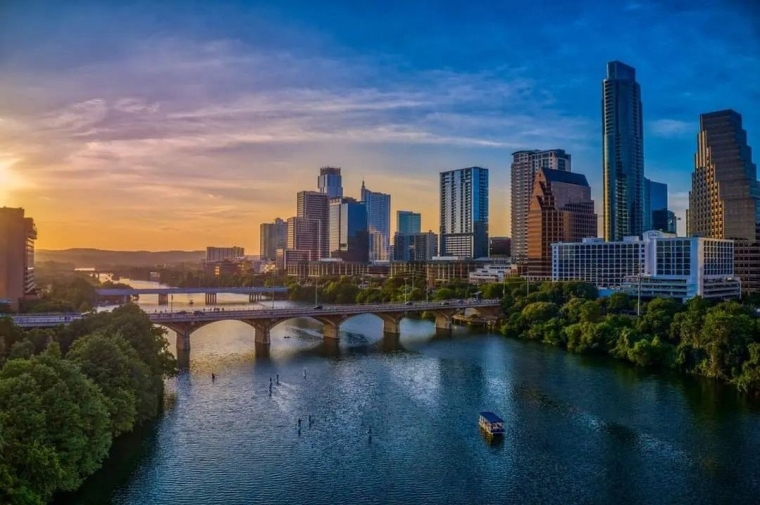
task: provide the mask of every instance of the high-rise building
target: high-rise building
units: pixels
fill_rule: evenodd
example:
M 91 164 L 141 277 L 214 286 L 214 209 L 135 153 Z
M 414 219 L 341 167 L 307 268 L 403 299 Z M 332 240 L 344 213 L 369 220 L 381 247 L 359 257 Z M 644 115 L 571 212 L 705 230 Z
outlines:
M 490 237 L 489 242 L 489 257 L 496 258 L 506 258 L 511 257 L 511 237 Z
M 367 213 L 366 206 L 352 198 L 332 199 L 329 210 L 330 222 L 329 226 L 330 248 L 330 257 L 342 259 L 346 261 L 363 262 L 369 262 L 369 239 Z
M 0 303 L 8 304 L 13 310 L 17 310 L 21 301 L 25 298 L 34 296 L 36 291 L 34 272 L 34 242 L 37 237 L 37 231 L 33 219 L 25 216 L 23 208 L 15 208 L 1 207 L 0 212 Z
M 260 258 L 263 260 L 275 261 L 277 256 L 277 250 L 287 248 L 287 222 L 277 217 L 273 223 L 262 223 L 260 226 Z
M 320 168 L 320 174 L 318 178 L 318 186 L 319 192 L 327 195 L 329 199 L 342 198 L 343 194 L 341 168 L 331 167 L 328 166 Z
M 398 210 L 397 213 L 397 221 L 396 232 L 404 234 L 415 234 L 421 232 L 421 214 L 410 211 Z
M 644 180 L 644 201 L 643 205 L 644 209 L 643 228 L 646 231 L 656 229 L 653 223 L 654 217 L 654 213 L 658 211 L 667 210 L 668 206 L 667 189 L 667 184 L 653 181 L 645 177 Z
M 245 256 L 244 248 L 235 246 L 231 247 L 213 247 L 209 246 L 206 250 L 206 262 L 210 263 L 223 261 L 229 259 L 235 259 Z
M 319 259 L 329 257 L 329 217 L 328 213 L 329 205 L 329 197 L 327 194 L 315 191 L 302 191 L 297 194 L 297 213 L 296 217 L 307 219 L 315 220 L 319 222 L 319 233 L 317 239 L 317 256 L 312 258 L 315 261 Z
M 374 192 L 366 188 L 363 180 L 361 191 L 361 202 L 365 204 L 367 214 L 369 238 L 369 262 L 390 261 L 390 220 L 391 198 L 389 194 Z
M 528 219 L 528 272 L 531 277 L 541 279 L 551 279 L 552 252 L 551 244 L 559 242 L 580 242 L 585 238 L 595 238 L 597 234 L 597 217 L 595 213 L 590 187 L 584 175 L 570 172 L 541 168 L 536 175 Z
M 468 258 L 486 257 L 488 253 L 489 178 L 487 169 L 479 167 L 472 167 L 440 173 L 440 245 L 439 250 L 441 255 Z
M 393 261 L 414 262 L 430 261 L 434 257 L 438 256 L 438 238 L 436 234 L 431 231 L 424 233 L 396 233 L 394 238 Z
M 608 241 L 619 241 L 625 236 L 641 235 L 644 227 L 644 173 L 643 150 L 643 117 L 640 87 L 636 80 L 635 69 L 619 61 L 612 61 L 607 64 L 607 77 L 603 82 L 602 119 L 603 125 L 603 209 L 604 215 L 603 220 L 604 238 Z
M 746 132 L 743 128 L 741 115 L 733 110 L 723 110 L 700 115 L 700 125 L 694 171 L 692 175 L 692 188 L 689 194 L 689 208 L 687 212 L 687 234 L 708 237 L 735 240 L 735 272 L 742 282 L 742 290 L 748 292 L 760 291 L 760 185 L 757 180 L 757 166 L 752 162 L 751 149 L 747 142 Z
M 542 168 L 571 172 L 571 156 L 561 149 L 552 150 L 526 150 L 514 152 L 511 168 L 511 202 L 512 258 L 514 263 L 525 263 L 527 256 L 527 242 L 528 226 L 527 221 L 534 184 L 535 174 Z
M 308 252 L 308 261 L 315 261 L 320 258 L 320 251 L 321 223 L 319 220 L 300 217 L 296 216 L 288 219 L 287 224 L 287 245 L 286 249 L 290 251 L 297 251 Z

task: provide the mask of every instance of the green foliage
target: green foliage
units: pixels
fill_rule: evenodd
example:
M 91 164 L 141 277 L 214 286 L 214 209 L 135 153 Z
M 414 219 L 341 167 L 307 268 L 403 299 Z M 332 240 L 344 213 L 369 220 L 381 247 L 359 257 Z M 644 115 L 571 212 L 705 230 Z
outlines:
M 76 365 L 60 358 L 60 350 L 53 349 L 31 359 L 9 360 L 0 372 L 0 430 L 3 440 L 0 456 L 0 471 L 5 485 L 0 490 L 0 501 L 11 503 L 46 503 L 55 491 L 71 491 L 77 489 L 85 478 L 99 468 L 111 445 L 110 423 L 102 394 L 94 383 L 85 377 Z
M 84 479 L 98 469 L 110 447 L 113 436 L 127 431 L 157 414 L 163 389 L 163 378 L 176 373 L 176 364 L 162 330 L 153 327 L 146 314 L 134 305 L 127 305 L 109 313 L 92 314 L 74 324 L 52 330 L 32 330 L 25 332 L 14 326 L 9 319 L 0 319 L 0 334 L 3 344 L 10 342 L 8 359 L 0 371 L 0 503 L 19 504 L 46 504 L 55 492 L 75 490 Z
M 582 283 L 555 283 L 531 284 L 531 293 L 527 296 L 524 282 L 512 281 L 506 285 L 496 285 L 487 293 L 503 292 L 502 304 L 504 315 L 501 330 L 505 335 L 562 347 L 573 353 L 609 355 L 643 367 L 675 368 L 684 372 L 731 382 L 744 391 L 760 391 L 760 321 L 749 306 L 732 301 L 715 304 L 697 297 L 683 304 L 671 299 L 654 299 L 642 305 L 641 316 L 635 317 L 636 302 L 621 292 L 600 300 L 595 289 L 586 288 Z

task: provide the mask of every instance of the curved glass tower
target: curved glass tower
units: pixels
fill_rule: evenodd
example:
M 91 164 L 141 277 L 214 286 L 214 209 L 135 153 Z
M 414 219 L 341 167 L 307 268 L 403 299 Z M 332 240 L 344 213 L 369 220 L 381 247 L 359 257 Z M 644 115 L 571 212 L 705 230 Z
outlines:
M 641 235 L 643 231 L 644 209 L 644 184 L 642 106 L 639 86 L 635 78 L 635 69 L 619 61 L 612 61 L 607 64 L 607 77 L 603 82 L 603 93 L 602 114 L 603 124 L 604 238 L 608 241 L 617 241 L 626 236 Z

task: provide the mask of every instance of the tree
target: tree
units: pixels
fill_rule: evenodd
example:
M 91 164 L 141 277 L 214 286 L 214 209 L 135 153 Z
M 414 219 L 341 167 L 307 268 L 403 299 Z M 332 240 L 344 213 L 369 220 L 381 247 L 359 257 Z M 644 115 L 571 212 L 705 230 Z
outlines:
M 556 304 L 549 302 L 535 302 L 525 306 L 522 311 L 522 316 L 525 322 L 529 325 L 545 322 L 559 315 L 559 309 Z
M 8 357 L 9 360 L 16 359 L 27 359 L 31 358 L 35 350 L 34 346 L 31 341 L 25 339 L 25 340 L 15 342 L 11 347 Z
M 134 349 L 120 334 L 109 336 L 97 333 L 76 340 L 66 358 L 78 365 L 84 374 L 94 382 L 104 394 L 111 421 L 111 430 L 114 437 L 131 430 L 135 424 L 147 420 L 152 416 L 157 399 L 151 392 L 152 380 L 149 367 L 142 362 Z
M 631 306 L 630 299 L 628 295 L 622 292 L 616 292 L 608 297 L 607 302 L 607 312 L 617 314 L 624 313 L 630 310 Z
M 0 456 L 0 474 L 4 484 L 0 491 L 0 501 L 14 503 L 46 503 L 55 491 L 74 491 L 85 478 L 97 469 L 107 454 L 111 443 L 108 414 L 101 393 L 95 384 L 84 376 L 76 365 L 61 359 L 58 346 L 53 343 L 46 352 L 31 359 L 9 360 L 0 372 L 0 431 L 3 441 Z
M 753 342 L 756 329 L 755 321 L 747 315 L 743 313 L 737 315 L 726 312 L 724 308 L 719 305 L 710 310 L 706 316 L 700 336 L 698 347 L 703 348 L 707 358 L 698 364 L 699 371 L 706 376 L 728 380 L 740 375 L 743 362 L 748 358 L 748 345 Z M 729 307 L 730 311 L 734 307 Z

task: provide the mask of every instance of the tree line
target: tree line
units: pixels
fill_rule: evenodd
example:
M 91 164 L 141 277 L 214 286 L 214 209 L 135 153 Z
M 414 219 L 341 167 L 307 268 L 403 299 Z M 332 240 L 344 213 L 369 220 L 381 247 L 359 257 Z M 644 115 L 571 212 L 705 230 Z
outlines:
M 530 295 L 524 282 L 517 281 L 504 285 L 486 287 L 489 292 L 503 290 L 504 321 L 501 330 L 504 335 L 560 347 L 572 353 L 605 355 L 646 367 L 662 368 L 724 381 L 745 392 L 760 393 L 760 320 L 752 307 L 733 301 L 715 302 L 696 297 L 682 303 L 672 299 L 658 298 L 640 304 L 621 292 L 601 299 L 593 286 L 577 282 L 545 283 L 531 287 Z
M 157 416 L 162 404 L 164 378 L 176 374 L 176 361 L 170 352 L 163 330 L 154 327 L 145 313 L 131 303 L 108 313 L 93 314 L 64 327 L 25 331 L 15 326 L 10 318 L 0 318 L 0 464 L 0 503 L 34 505 L 48 503 L 55 493 L 76 490 L 86 478 L 97 470 L 107 456 L 114 438 Z

